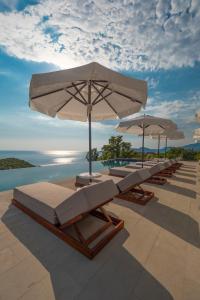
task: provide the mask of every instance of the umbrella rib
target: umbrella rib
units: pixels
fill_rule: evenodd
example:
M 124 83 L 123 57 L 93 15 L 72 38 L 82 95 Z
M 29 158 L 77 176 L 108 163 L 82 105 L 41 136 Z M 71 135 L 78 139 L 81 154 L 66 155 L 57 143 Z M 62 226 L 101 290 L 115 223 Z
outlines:
M 66 105 L 74 98 L 72 97 L 70 97 L 57 111 L 57 113 L 61 111 L 65 106 Z M 86 86 L 86 82 L 79 90 L 80 91 Z M 78 94 L 78 90 L 75 94 L 75 95 Z
M 99 101 L 96 101 L 94 105 L 95 105 L 102 101 L 103 99 L 104 101 L 106 97 L 110 96 L 113 92 L 112 91 L 107 94 L 108 95 L 103 96 L 101 96 L 103 97 L 97 100 Z
M 133 102 L 136 102 L 140 104 L 143 104 L 141 101 L 134 99 L 129 96 L 117 91 L 114 91 L 114 93 L 116 93 L 128 99 Z M 103 87 L 103 85 L 97 82 L 95 82 L 95 84 L 100 86 Z M 110 88 L 106 88 L 109 89 L 111 92 L 111 89 Z
M 82 99 L 85 103 L 86 105 L 87 103 L 87 102 L 83 95 L 82 94 L 80 90 L 81 89 L 78 89 L 76 85 L 72 82 L 73 87 L 75 88 L 77 92 L 81 97 Z
M 118 114 L 114 107 L 110 104 L 108 100 L 104 97 L 104 100 L 107 104 L 114 112 L 117 116 L 118 118 Z
M 88 104 L 84 102 L 75 95 L 79 93 L 78 92 L 74 94 L 69 91 L 66 89 L 64 89 L 64 91 L 71 95 L 71 96 L 79 102 L 83 104 L 84 105 Z
M 50 92 L 44 93 L 34 97 L 31 97 L 31 101 L 32 100 L 42 97 L 55 93 L 61 91 L 65 90 L 65 88 L 61 88 Z M 81 82 L 76 84 L 76 86 L 77 86 L 81 85 L 85 83 L 85 81 L 83 81 Z M 72 86 L 65 87 L 67 88 L 71 88 L 74 86 L 70 85 Z
M 98 100 L 101 95 L 103 98 L 103 95 L 102 95 L 104 91 L 108 88 L 109 84 L 108 84 L 105 86 L 99 91 L 97 87 L 95 86 L 93 82 L 92 81 L 92 85 L 94 88 L 98 93 L 97 97 L 93 100 L 92 104 L 95 105 L 97 100 Z

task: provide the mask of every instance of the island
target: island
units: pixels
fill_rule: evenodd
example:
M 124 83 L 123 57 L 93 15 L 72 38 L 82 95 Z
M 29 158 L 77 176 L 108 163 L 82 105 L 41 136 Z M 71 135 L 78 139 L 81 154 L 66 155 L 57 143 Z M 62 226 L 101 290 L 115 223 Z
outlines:
M 35 166 L 26 161 L 14 158 L 7 158 L 3 159 L 0 159 L 0 170 L 4 170 L 13 169 L 22 168 L 35 167 Z

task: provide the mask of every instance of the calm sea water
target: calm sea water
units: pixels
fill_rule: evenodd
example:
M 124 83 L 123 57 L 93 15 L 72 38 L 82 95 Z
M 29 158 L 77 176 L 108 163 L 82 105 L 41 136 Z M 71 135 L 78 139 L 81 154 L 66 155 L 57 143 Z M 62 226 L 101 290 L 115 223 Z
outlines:
M 11 170 L 0 170 L 0 191 L 11 189 L 17 186 L 33 183 L 40 181 L 54 181 L 77 175 L 77 174 L 88 171 L 88 163 L 85 158 L 86 153 L 77 151 L 0 151 L 0 159 L 3 158 L 12 157 L 25 160 L 37 166 L 32 168 L 15 169 Z M 93 171 L 99 171 L 106 168 L 101 162 L 93 162 Z

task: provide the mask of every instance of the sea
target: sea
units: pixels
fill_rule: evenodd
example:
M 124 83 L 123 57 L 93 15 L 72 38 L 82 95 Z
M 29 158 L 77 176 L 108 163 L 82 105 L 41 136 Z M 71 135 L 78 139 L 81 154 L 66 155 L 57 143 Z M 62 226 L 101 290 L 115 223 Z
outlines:
M 85 157 L 87 152 L 77 151 L 71 151 L 73 150 L 66 151 L 59 150 L 55 151 L 0 151 L 0 159 L 5 158 L 16 158 L 24 160 L 30 162 L 37 167 L 15 169 L 5 170 L 0 170 L 0 191 L 4 191 L 7 190 L 15 188 L 13 187 L 24 185 L 41 181 L 58 181 L 68 177 L 71 177 L 84 172 L 88 172 L 88 162 Z M 105 169 L 105 165 L 104 165 L 99 161 L 92 163 L 93 171 L 96 172 Z

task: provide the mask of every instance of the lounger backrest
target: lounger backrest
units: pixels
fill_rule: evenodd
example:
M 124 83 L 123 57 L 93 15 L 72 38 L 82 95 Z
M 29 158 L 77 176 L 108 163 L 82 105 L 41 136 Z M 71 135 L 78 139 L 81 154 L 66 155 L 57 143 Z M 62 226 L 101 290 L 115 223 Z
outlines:
M 150 168 L 149 169 L 150 174 L 153 175 L 157 174 L 160 170 L 160 166 L 159 165 L 161 164 L 158 164 Z
M 165 168 L 168 168 L 170 165 L 170 163 L 166 162 L 164 164 Z
M 144 178 L 144 173 L 142 173 L 140 172 L 144 170 L 140 170 L 132 173 L 123 178 L 122 180 L 117 183 L 117 185 L 120 191 L 123 192 L 129 190 L 129 189 L 142 183 L 144 180 L 141 176 L 142 174 Z M 144 169 L 145 172 L 146 170 L 148 174 L 148 170 Z M 150 175 L 149 176 L 150 178 Z
M 138 171 L 139 176 L 144 180 L 144 181 L 151 177 L 151 175 L 148 168 L 144 168 Z
M 85 187 L 79 190 L 72 195 L 56 207 L 55 211 L 59 221 L 61 225 L 62 224 L 66 223 L 83 214 L 89 212 L 94 209 L 102 205 L 109 200 L 111 201 L 113 197 L 117 195 L 119 192 L 116 186 L 112 180 L 108 180 L 103 182 L 102 182 Z
M 164 163 L 160 163 L 159 166 L 160 171 L 164 170 L 165 168 L 166 170 L 166 167 Z

